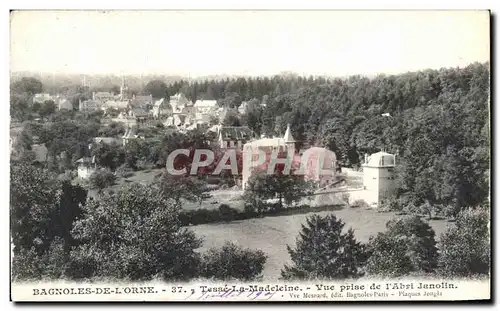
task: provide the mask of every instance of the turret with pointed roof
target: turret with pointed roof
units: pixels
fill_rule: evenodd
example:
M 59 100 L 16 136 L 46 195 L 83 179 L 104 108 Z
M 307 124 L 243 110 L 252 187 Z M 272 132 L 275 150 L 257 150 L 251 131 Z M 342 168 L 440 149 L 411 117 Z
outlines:
M 287 124 L 287 128 L 283 138 L 284 139 L 286 143 L 292 143 L 296 142 L 291 133 L 290 126 L 290 124 Z

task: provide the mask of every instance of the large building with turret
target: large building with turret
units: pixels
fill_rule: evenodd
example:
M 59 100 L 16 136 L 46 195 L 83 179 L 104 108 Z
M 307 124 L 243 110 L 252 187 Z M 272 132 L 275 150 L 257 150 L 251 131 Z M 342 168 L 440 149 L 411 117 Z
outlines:
M 245 189 L 249 179 L 253 172 L 258 171 L 267 171 L 269 174 L 269 166 L 274 166 L 279 163 L 284 167 L 284 171 L 288 173 L 301 175 L 305 180 L 313 180 L 320 186 L 324 186 L 334 181 L 337 166 L 335 152 L 322 147 L 314 147 L 304 150 L 303 152 L 296 149 L 296 141 L 293 136 L 291 130 L 290 125 L 288 125 L 283 137 L 267 138 L 263 138 L 246 143 L 243 147 L 242 189 Z M 278 160 L 277 158 L 278 153 L 280 155 Z

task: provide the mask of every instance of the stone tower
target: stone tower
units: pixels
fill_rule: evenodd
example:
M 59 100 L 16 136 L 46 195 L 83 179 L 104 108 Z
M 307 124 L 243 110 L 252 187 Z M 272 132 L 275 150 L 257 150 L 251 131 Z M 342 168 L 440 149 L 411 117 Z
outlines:
M 392 194 L 394 190 L 394 179 L 395 155 L 384 152 L 381 151 L 370 156 L 365 156 L 365 162 L 363 165 L 363 186 L 366 191 L 366 200 L 368 204 L 373 205 L 380 206 L 381 202 Z

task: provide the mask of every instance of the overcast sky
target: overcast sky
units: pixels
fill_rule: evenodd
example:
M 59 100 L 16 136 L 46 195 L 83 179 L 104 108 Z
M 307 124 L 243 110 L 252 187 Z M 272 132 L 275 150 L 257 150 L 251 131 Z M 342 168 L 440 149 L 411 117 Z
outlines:
M 476 61 L 489 61 L 489 13 L 484 11 L 265 11 L 246 11 L 117 11 L 105 13 L 94 11 L 24 11 L 11 14 L 11 70 L 76 73 L 146 74 L 151 73 L 194 76 L 222 74 L 268 75 L 288 71 L 304 74 L 339 76 L 357 74 L 395 73 L 424 69 L 466 65 Z

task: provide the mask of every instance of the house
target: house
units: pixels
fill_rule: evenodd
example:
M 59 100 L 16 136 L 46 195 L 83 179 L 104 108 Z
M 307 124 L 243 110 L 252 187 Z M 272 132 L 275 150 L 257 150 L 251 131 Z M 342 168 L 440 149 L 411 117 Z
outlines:
M 208 114 L 200 113 L 195 113 L 194 120 L 198 123 L 204 123 L 208 124 L 210 123 L 212 119 L 212 115 Z
M 215 114 L 216 110 L 217 112 L 218 105 L 216 100 L 197 100 L 194 105 L 195 114 L 196 113 L 211 114 Z
M 251 129 L 245 126 L 241 126 L 237 127 L 220 127 L 218 134 L 218 141 L 219 145 L 222 149 L 231 148 L 237 148 L 241 150 L 244 144 L 253 139 L 255 135 Z
M 133 117 L 138 121 L 143 121 L 151 116 L 150 112 L 149 112 L 142 108 L 131 108 L 129 112 L 129 116 Z
M 322 147 L 312 147 L 306 150 L 302 154 L 296 152 L 295 145 L 296 142 L 292 135 L 289 124 L 284 136 L 272 138 L 263 138 L 246 143 L 243 147 L 243 160 L 242 183 L 243 190 L 247 186 L 248 180 L 254 169 L 261 170 L 265 170 L 269 169 L 269 165 L 274 162 L 272 158 L 273 153 L 282 152 L 286 153 L 290 164 L 290 169 L 294 168 L 307 180 L 312 180 L 316 182 L 321 186 L 327 185 L 333 181 L 335 177 L 337 166 L 335 152 Z M 264 154 L 266 159 L 259 160 Z
M 103 104 L 101 101 L 93 100 L 89 100 L 81 101 L 80 99 L 79 106 L 79 111 L 84 112 L 91 112 L 98 111 L 102 110 L 103 106 Z
M 78 176 L 79 178 L 84 179 L 84 180 L 89 178 L 97 169 L 95 161 L 95 157 L 89 158 L 87 156 L 76 161 L 78 168 L 77 167 Z
M 137 121 L 135 117 L 130 116 L 126 113 L 122 111 L 119 114 L 117 117 L 112 119 L 113 122 L 122 123 L 126 125 L 126 127 L 130 127 L 135 126 L 137 125 Z
M 41 104 L 47 101 L 52 101 L 53 99 L 51 95 L 47 93 L 35 94 L 33 97 L 33 103 L 37 103 Z
M 180 93 L 178 93 L 173 96 L 170 96 L 170 100 L 169 103 L 172 109 L 172 113 L 175 114 L 184 113 L 184 111 L 185 107 L 189 105 L 190 101 L 186 98 L 184 94 Z
M 172 114 L 172 108 L 171 108 L 169 103 L 167 103 L 163 97 L 155 102 L 152 110 L 154 119 L 159 119 L 168 116 Z
M 130 140 L 135 139 L 139 137 L 136 133 L 137 131 L 136 132 L 137 127 L 136 126 L 132 126 L 127 128 L 125 133 L 122 138 L 124 147 Z
M 56 105 L 59 111 L 60 110 L 73 110 L 73 106 L 71 102 L 68 99 L 64 98 L 57 98 L 56 101 Z
M 165 127 L 174 127 L 179 128 L 185 125 L 186 117 L 186 115 L 179 114 L 175 114 L 172 116 L 167 118 L 165 122 L 163 123 Z
M 96 144 L 100 144 L 113 145 L 122 144 L 122 140 L 118 138 L 110 137 L 96 137 L 93 139 Z
M 190 102 L 182 109 L 182 113 L 188 115 L 194 115 L 196 110 L 195 109 L 192 103 Z
M 103 106 L 106 109 L 126 110 L 129 106 L 129 101 L 119 100 L 109 100 L 105 102 Z
M 248 103 L 245 101 L 244 100 L 238 108 L 238 113 L 242 115 L 245 115 L 247 112 L 248 107 Z
M 151 106 L 153 105 L 153 99 L 152 95 L 134 95 L 130 102 L 130 107 L 133 108 L 138 108 L 147 109 Z
M 48 156 L 48 150 L 45 144 L 33 144 L 31 147 L 32 150 L 35 156 L 35 162 L 43 163 L 47 162 Z
M 93 92 L 92 95 L 92 99 L 95 100 L 103 102 L 109 101 L 114 99 L 114 95 L 108 92 Z

